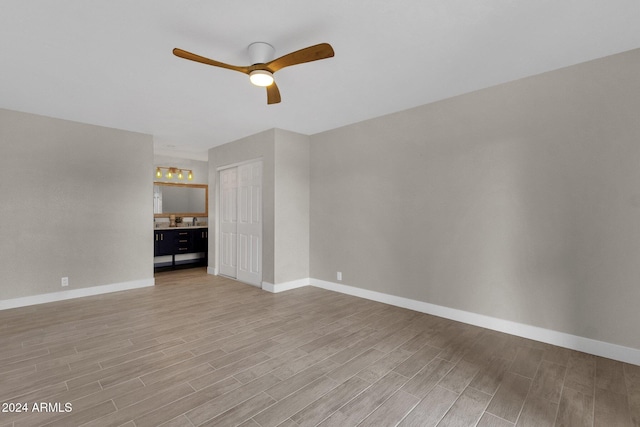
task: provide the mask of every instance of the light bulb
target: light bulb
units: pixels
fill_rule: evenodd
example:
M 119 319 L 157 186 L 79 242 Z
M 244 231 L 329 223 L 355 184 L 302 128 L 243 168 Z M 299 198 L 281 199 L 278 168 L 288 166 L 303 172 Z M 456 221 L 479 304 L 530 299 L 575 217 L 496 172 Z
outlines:
M 178 174 L 178 179 L 182 180 L 183 178 L 183 174 L 181 169 Z
M 171 179 L 173 176 L 170 170 L 166 173 L 166 178 Z
M 271 85 L 274 81 L 273 74 L 266 70 L 255 70 L 250 73 L 250 79 L 251 83 L 257 86 L 264 87 Z
M 156 177 L 158 178 L 162 178 L 162 173 L 159 167 L 158 169 L 157 167 L 156 172 Z
M 189 170 L 188 176 L 188 180 L 192 180 L 193 178 L 192 172 L 190 171 Z

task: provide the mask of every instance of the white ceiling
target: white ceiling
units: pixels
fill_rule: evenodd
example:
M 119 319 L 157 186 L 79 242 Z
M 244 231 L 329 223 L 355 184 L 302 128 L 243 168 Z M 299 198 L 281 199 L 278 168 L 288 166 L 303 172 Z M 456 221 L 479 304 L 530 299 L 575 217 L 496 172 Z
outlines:
M 640 47 L 640 0 L 322 0 L 1 0 L 0 9 L 0 107 L 105 126 L 153 134 L 156 153 L 206 160 L 208 149 L 273 127 L 311 134 L 535 74 Z M 251 85 L 246 75 L 177 58 L 171 52 L 174 46 L 233 65 L 249 65 L 247 46 L 254 41 L 265 41 L 276 47 L 276 57 L 317 43 L 330 42 L 336 53 L 334 58 L 285 68 L 276 74 L 283 103 L 267 106 L 265 90 Z

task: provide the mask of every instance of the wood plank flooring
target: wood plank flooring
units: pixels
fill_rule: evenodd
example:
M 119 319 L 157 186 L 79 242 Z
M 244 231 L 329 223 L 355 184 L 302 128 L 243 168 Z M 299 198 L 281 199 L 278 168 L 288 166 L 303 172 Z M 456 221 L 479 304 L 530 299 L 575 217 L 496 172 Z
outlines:
M 253 427 L 292 426 L 494 426 L 640 426 L 640 367 L 573 351 L 387 305 L 311 287 L 273 294 L 228 279 L 207 275 L 203 268 L 157 274 L 155 287 L 0 311 L 0 422 L 0 427 L 67 426 L 185 427 L 219 425 Z M 27 411 L 19 412 L 10 404 L 27 404 Z

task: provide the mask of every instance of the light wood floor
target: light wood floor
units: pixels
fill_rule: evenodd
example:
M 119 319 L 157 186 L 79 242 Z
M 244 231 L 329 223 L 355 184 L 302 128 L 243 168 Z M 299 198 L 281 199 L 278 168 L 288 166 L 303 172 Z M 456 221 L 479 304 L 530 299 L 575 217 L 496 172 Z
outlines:
M 572 351 L 386 305 L 309 287 L 274 295 L 227 279 L 206 275 L 204 268 L 158 274 L 155 287 L 4 311 L 0 311 L 0 402 L 27 403 L 29 412 L 0 412 L 0 426 L 188 426 L 211 425 L 234 426 L 454 426 L 640 426 L 640 367 Z M 33 413 L 31 405 L 44 403 L 72 404 L 71 412 Z

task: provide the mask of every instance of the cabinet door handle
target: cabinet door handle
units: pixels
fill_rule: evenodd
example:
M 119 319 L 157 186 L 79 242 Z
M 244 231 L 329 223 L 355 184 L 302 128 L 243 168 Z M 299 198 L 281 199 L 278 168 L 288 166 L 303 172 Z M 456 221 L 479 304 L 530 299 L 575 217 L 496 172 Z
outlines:
M 184 243 L 188 241 L 189 240 L 179 240 L 180 243 Z
M 179 250 L 187 250 L 187 248 L 179 248 Z
M 163 234 L 160 234 L 160 240 L 163 241 Z
M 185 232 L 181 232 L 181 233 L 178 234 L 180 235 L 186 235 L 189 233 Z
M 155 237 L 155 241 L 158 241 L 158 234 L 156 234 Z

